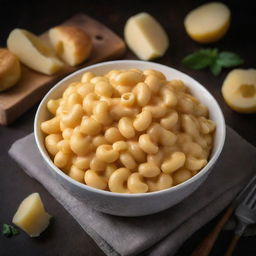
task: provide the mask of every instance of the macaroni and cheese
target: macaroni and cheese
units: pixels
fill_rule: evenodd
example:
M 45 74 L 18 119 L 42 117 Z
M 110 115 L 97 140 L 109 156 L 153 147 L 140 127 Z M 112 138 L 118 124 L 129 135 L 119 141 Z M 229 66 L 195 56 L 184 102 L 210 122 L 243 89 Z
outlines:
M 55 165 L 72 178 L 79 182 L 95 188 L 120 193 L 143 193 L 157 191 L 169 188 L 188 180 L 202 169 L 207 163 L 212 148 L 215 125 L 213 121 L 209 119 L 208 109 L 199 100 L 192 96 L 189 90 L 181 80 L 168 80 L 161 72 L 154 70 L 146 70 L 130 69 L 128 70 L 113 70 L 102 76 L 97 76 L 90 72 L 86 72 L 79 81 L 71 83 L 64 92 L 61 98 L 48 100 L 47 107 L 52 117 L 41 123 L 41 129 L 45 135 L 45 146 Z

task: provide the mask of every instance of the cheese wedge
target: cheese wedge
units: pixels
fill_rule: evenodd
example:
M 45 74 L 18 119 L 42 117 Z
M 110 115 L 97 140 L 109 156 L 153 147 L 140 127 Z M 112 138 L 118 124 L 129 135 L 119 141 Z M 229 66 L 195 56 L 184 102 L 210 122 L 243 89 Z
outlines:
M 27 233 L 28 235 L 32 237 L 36 237 L 40 235 L 47 227 L 49 225 L 49 221 L 51 216 L 45 211 L 44 206 L 38 193 L 33 193 L 24 199 L 19 206 L 17 211 L 14 216 L 12 222 L 17 226 Z
M 55 56 L 54 50 L 47 45 L 38 37 L 30 32 L 26 30 L 16 28 L 10 33 L 7 42 L 8 49 L 16 55 L 20 60 L 22 62 L 26 65 L 32 69 L 47 75 L 51 75 L 59 71 L 63 67 L 63 63 Z
M 234 110 L 238 112 L 245 113 L 256 113 L 256 69 L 250 69 L 246 70 L 242 69 L 235 69 L 229 73 L 223 83 L 222 88 L 222 94 L 227 104 Z
M 140 59 L 144 60 L 148 60 L 163 56 L 169 46 L 169 41 L 168 37 L 166 33 L 160 24 L 152 16 L 147 13 L 140 13 L 128 19 L 125 26 L 124 30 L 124 34 L 125 40 L 128 46 Z

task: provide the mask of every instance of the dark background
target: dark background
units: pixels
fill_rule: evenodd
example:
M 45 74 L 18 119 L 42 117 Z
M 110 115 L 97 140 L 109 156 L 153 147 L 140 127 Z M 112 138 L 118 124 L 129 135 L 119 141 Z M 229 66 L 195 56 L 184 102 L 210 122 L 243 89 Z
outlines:
M 70 1 L 4 1 L 0 1 L 0 47 L 5 47 L 6 39 L 10 31 L 17 27 L 27 29 L 36 34 L 40 34 L 49 28 L 62 22 L 78 12 L 83 12 L 100 21 L 122 37 L 125 22 L 130 16 L 143 11 L 150 12 L 163 26 L 170 37 L 170 48 L 163 57 L 155 61 L 178 69 L 192 76 L 206 87 L 215 96 L 223 111 L 227 124 L 247 140 L 256 146 L 256 114 L 249 115 L 234 113 L 224 102 L 220 91 L 223 80 L 229 70 L 225 70 L 220 76 L 215 77 L 208 71 L 194 71 L 181 66 L 181 58 L 202 46 L 194 42 L 186 35 L 183 24 L 184 18 L 188 11 L 206 1 L 188 0 L 170 1 L 109 1 Z M 10 223 L 18 205 L 25 196 L 36 191 L 40 193 L 47 209 L 55 218 L 48 229 L 38 238 L 31 239 L 23 233 L 13 238 L 6 238 L 0 235 L 0 255 L 78 255 L 99 256 L 104 255 L 92 240 L 62 207 L 38 182 L 30 178 L 8 157 L 7 152 L 11 144 L 17 139 L 33 131 L 33 119 L 36 110 L 36 106 L 8 127 L 0 127 L 0 224 Z M 237 52 L 244 58 L 245 62 L 241 67 L 246 68 L 256 68 L 256 9 L 253 1 L 244 1 L 232 0 L 224 2 L 230 7 L 232 15 L 232 21 L 230 29 L 225 37 L 218 42 L 210 45 L 210 47 L 217 47 L 222 50 L 227 50 Z M 194 248 L 216 223 L 218 216 L 193 235 L 189 240 L 184 243 L 177 256 L 190 255 Z M 241 238 L 234 255 L 256 256 L 256 237 Z M 213 256 L 222 255 L 232 235 L 232 231 L 223 231 L 212 254 Z M 135 58 L 129 51 L 123 58 Z

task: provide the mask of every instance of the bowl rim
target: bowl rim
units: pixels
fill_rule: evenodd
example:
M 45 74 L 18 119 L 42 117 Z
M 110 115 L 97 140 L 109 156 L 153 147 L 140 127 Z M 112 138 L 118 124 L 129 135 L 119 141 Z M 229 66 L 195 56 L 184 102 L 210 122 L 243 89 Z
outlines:
M 148 197 L 157 196 L 168 193 L 171 191 L 175 191 L 185 187 L 201 177 L 207 172 L 211 169 L 219 157 L 222 151 L 224 145 L 226 134 L 226 129 L 224 116 L 222 111 L 218 103 L 211 93 L 202 85 L 196 80 L 192 77 L 174 68 L 161 64 L 153 62 L 148 61 L 134 60 L 115 60 L 113 61 L 107 61 L 96 64 L 90 65 L 76 71 L 68 75 L 63 78 L 52 87 L 45 95 L 41 101 L 37 109 L 34 121 L 34 135 L 37 147 L 43 159 L 47 164 L 53 170 L 64 179 L 81 189 L 89 190 L 91 192 L 99 194 L 106 196 L 122 198 L 133 198 Z M 195 175 L 189 179 L 184 182 L 169 188 L 163 190 L 151 192 L 130 194 L 126 193 L 120 193 L 102 190 L 95 188 L 89 186 L 81 183 L 73 179 L 66 174 L 57 167 L 54 164 L 48 155 L 44 153 L 43 147 L 40 142 L 38 132 L 40 131 L 38 121 L 41 110 L 46 100 L 51 93 L 59 86 L 64 82 L 72 77 L 88 70 L 88 69 L 95 68 L 106 65 L 114 64 L 118 64 L 121 63 L 134 63 L 134 65 L 139 64 L 152 64 L 154 69 L 158 67 L 161 69 L 161 67 L 167 68 L 176 72 L 178 72 L 192 80 L 200 89 L 206 92 L 211 99 L 214 104 L 219 116 L 221 121 L 218 125 L 220 130 L 220 142 L 216 146 L 216 151 L 208 162 L 206 166 L 202 169 Z

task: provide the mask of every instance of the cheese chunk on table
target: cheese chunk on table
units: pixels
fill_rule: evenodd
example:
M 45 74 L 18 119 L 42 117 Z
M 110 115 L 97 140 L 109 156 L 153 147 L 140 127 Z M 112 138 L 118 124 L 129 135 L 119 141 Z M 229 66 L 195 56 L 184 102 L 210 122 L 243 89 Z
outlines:
M 19 206 L 17 211 L 14 216 L 12 222 L 32 237 L 36 237 L 40 235 L 47 227 L 49 225 L 49 221 L 51 217 L 45 210 L 39 194 L 37 193 L 33 193 L 24 199 Z
M 152 16 L 147 13 L 140 13 L 128 19 L 125 26 L 124 30 L 124 34 L 125 40 L 128 46 L 140 59 L 144 60 L 148 60 L 163 56 L 167 49 L 169 45 L 169 41 L 168 37 L 166 33 L 160 24 Z

